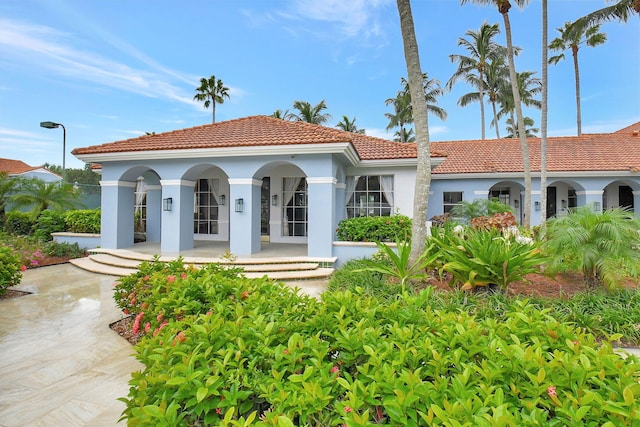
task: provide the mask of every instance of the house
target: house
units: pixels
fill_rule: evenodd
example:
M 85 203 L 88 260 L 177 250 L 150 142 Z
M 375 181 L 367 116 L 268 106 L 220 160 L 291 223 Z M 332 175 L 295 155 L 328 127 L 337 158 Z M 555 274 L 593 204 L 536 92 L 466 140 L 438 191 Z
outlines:
M 159 242 L 162 254 L 173 254 L 193 248 L 195 239 L 229 242 L 229 251 L 236 255 L 249 255 L 261 251 L 261 241 L 306 244 L 308 256 L 329 257 L 334 254 L 335 231 L 340 220 L 352 216 L 405 214 L 411 216 L 416 168 L 416 144 L 400 143 L 301 122 L 292 122 L 265 116 L 254 116 L 77 149 L 71 152 L 82 161 L 102 164 L 102 247 L 116 249 L 134 246 L 134 205 L 144 204 L 147 242 Z M 619 206 L 640 207 L 640 122 L 614 133 L 585 135 L 578 137 L 548 138 L 548 171 L 549 200 L 546 209 L 549 216 L 565 214 L 570 207 L 590 204 L 597 209 Z M 431 143 L 432 179 L 427 218 L 447 212 L 459 201 L 495 197 L 512 206 L 522 220 L 523 170 L 518 139 L 439 142 Z M 533 184 L 531 224 L 540 222 L 539 139 L 530 138 Z M 144 198 L 140 197 L 141 181 L 144 185 Z
M 0 172 L 6 172 L 9 177 L 37 178 L 46 182 L 55 182 L 60 181 L 62 177 L 41 166 L 33 167 L 19 160 L 0 158 Z

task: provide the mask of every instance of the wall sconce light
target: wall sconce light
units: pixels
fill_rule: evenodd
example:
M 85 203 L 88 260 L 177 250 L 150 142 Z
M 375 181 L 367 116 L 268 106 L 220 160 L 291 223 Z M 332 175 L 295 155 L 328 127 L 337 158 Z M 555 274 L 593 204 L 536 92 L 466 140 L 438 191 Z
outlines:
M 519 207 L 519 200 L 515 199 L 517 200 L 514 200 L 514 205 L 515 209 L 518 209 Z
M 226 202 L 226 196 L 224 195 L 220 195 L 219 198 L 219 205 L 220 205 L 224 206 Z
M 597 201 L 593 202 L 594 211 L 599 212 L 600 212 L 601 208 L 601 203 Z
M 272 206 L 277 206 L 278 204 L 278 198 L 277 194 L 273 194 L 275 195 L 272 195 L 271 200 Z
M 163 201 L 163 211 L 171 211 L 172 209 L 172 198 L 170 197 L 168 198 L 164 198 Z
M 538 201 L 537 200 L 534 204 L 535 208 L 535 211 L 540 211 L 541 209 L 541 203 Z
M 563 199 L 562 201 L 561 199 L 561 207 L 564 209 L 568 208 L 567 207 L 567 201 Z
M 242 213 L 243 211 L 243 199 L 241 198 L 239 198 L 235 200 L 235 212 Z

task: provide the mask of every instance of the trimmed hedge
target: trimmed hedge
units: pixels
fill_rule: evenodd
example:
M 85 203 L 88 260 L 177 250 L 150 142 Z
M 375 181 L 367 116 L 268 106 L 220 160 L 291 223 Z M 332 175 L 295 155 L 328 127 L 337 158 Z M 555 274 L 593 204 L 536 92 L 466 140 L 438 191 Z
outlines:
M 399 240 L 408 240 L 411 235 L 412 219 L 403 215 L 395 215 L 393 216 L 357 217 L 347 219 L 340 221 L 337 231 L 338 240 L 345 241 L 370 242 L 395 242 Z
M 65 220 L 67 227 L 66 231 L 77 233 L 100 233 L 101 225 L 101 213 L 100 209 L 95 209 L 91 210 L 77 210 L 67 211 L 66 214 Z

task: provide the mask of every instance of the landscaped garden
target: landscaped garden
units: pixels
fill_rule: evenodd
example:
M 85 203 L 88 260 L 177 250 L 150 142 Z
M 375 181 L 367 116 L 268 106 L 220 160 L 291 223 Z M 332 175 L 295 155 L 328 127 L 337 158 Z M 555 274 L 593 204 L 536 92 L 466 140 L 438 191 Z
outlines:
M 397 244 L 395 251 L 380 243 L 380 252 L 370 259 L 353 260 L 336 272 L 320 300 L 297 293 L 287 286 L 264 279 L 245 279 L 239 270 L 226 270 L 215 263 L 198 270 L 179 261 L 168 263 L 145 262 L 136 273 L 118 280 L 113 293 L 117 304 L 130 317 L 131 339 L 136 342 L 136 357 L 145 365 L 144 371 L 133 373 L 123 418 L 130 425 L 458 425 L 585 425 L 612 426 L 640 424 L 640 359 L 621 355 L 613 347 L 640 345 L 640 295 L 638 288 L 639 220 L 620 208 L 597 214 L 583 207 L 566 217 L 554 219 L 543 229 L 527 234 L 515 227 L 508 213 L 491 213 L 466 220 L 462 217 L 434 229 L 419 260 L 410 263 L 407 234 L 399 234 L 411 228 L 408 219 L 377 219 Z M 511 287 L 525 289 L 529 280 L 548 276 L 549 283 L 564 277 L 581 277 L 585 292 L 528 297 Z M 358 219 L 341 224 L 339 234 L 359 229 Z M 362 227 L 370 227 L 371 219 L 360 219 Z

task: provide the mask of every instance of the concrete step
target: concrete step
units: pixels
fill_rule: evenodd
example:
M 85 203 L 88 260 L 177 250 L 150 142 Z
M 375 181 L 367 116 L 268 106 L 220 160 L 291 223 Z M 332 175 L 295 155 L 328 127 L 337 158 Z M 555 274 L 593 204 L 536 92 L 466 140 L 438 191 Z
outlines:
M 114 276 L 126 276 L 136 271 L 136 269 L 122 267 L 118 267 L 111 265 L 104 264 L 97 262 L 93 260 L 89 257 L 79 258 L 70 260 L 71 264 L 81 269 L 95 273 Z

